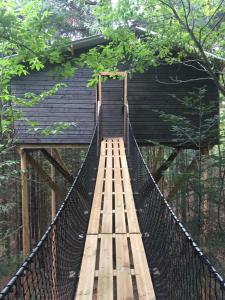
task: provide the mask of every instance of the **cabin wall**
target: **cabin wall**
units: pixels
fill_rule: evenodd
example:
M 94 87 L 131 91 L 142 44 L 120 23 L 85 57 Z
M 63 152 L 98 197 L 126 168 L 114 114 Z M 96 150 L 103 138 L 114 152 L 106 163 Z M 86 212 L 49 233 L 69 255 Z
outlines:
M 72 144 L 87 144 L 90 142 L 95 124 L 95 116 L 96 92 L 94 88 L 89 88 L 86 86 L 88 80 L 91 76 L 91 71 L 87 68 L 83 68 L 77 70 L 73 78 L 63 80 L 68 86 L 59 90 L 56 94 L 51 96 L 39 103 L 31 107 L 18 107 L 18 109 L 23 111 L 23 115 L 30 120 L 39 122 L 40 124 L 36 126 L 43 129 L 47 126 L 51 126 L 55 122 L 70 122 L 73 124 L 62 134 L 43 136 L 33 130 L 29 130 L 29 126 L 23 121 L 16 122 L 15 127 L 17 143 L 22 144 L 26 143 L 30 144 L 41 143 Z M 37 94 L 42 91 L 46 91 L 53 87 L 56 82 L 53 75 L 49 74 L 50 68 L 49 70 L 40 72 L 34 72 L 27 76 L 13 79 L 11 83 L 11 90 L 13 94 L 19 97 L 23 97 L 24 93 L 33 92 Z
M 194 68 L 187 67 L 183 65 L 165 65 L 157 68 L 152 68 L 148 71 L 142 74 L 136 74 L 128 80 L 128 100 L 130 112 L 130 117 L 133 127 L 134 133 L 139 143 L 146 143 L 150 141 L 158 142 L 171 145 L 176 145 L 173 134 L 172 134 L 168 125 L 160 119 L 159 114 L 154 110 L 166 111 L 164 112 L 181 115 L 185 109 L 178 100 L 174 99 L 171 95 L 175 95 L 179 98 L 186 96 L 190 92 L 197 87 L 207 86 L 207 93 L 204 101 L 216 103 L 215 109 L 212 114 L 218 114 L 219 106 L 217 89 L 211 80 L 204 79 L 207 74 Z M 96 89 L 86 87 L 88 79 L 91 77 L 91 71 L 86 68 L 78 69 L 73 78 L 65 80 L 68 87 L 59 90 L 56 94 L 49 97 L 42 102 L 31 107 L 21 108 L 27 118 L 40 123 L 39 127 L 43 128 L 56 122 L 74 122 L 74 124 L 62 134 L 46 136 L 42 136 L 35 132 L 30 131 L 27 125 L 21 121 L 16 123 L 17 143 L 24 144 L 46 143 L 69 144 L 89 144 L 95 124 Z M 104 109 L 107 130 L 112 135 L 113 130 L 110 132 L 110 126 L 115 127 L 115 131 L 122 131 L 119 124 L 123 117 L 119 106 L 117 102 L 122 97 L 123 89 L 122 81 L 115 81 L 114 83 L 109 81 L 103 84 L 103 105 L 108 104 Z M 55 81 L 48 71 L 42 72 L 34 72 L 28 76 L 13 79 L 11 84 L 12 94 L 22 97 L 27 92 L 33 92 L 37 93 L 50 88 L 54 85 Z M 185 81 L 181 84 L 177 84 L 169 79 L 176 76 L 180 80 Z M 113 124 L 113 113 L 117 114 L 117 110 L 119 115 Z M 199 78 L 203 79 L 190 82 L 189 80 Z M 194 122 L 198 121 L 192 117 Z
M 180 64 L 174 65 L 163 65 L 156 68 L 152 68 L 143 74 L 135 74 L 128 82 L 128 98 L 131 122 L 133 127 L 134 134 L 138 139 L 139 143 L 145 143 L 151 140 L 151 141 L 158 142 L 169 145 L 176 145 L 174 134 L 170 130 L 171 126 L 160 118 L 159 114 L 156 110 L 181 116 L 184 115 L 188 116 L 193 123 L 198 124 L 198 117 L 196 116 L 187 115 L 187 108 L 182 105 L 179 100 L 175 99 L 173 95 L 180 99 L 192 92 L 197 88 L 206 87 L 206 92 L 204 100 L 205 103 L 214 103 L 215 107 L 207 117 L 211 117 L 219 114 L 218 90 L 212 80 L 207 79 L 208 75 L 203 71 L 197 70 L 196 68 L 190 67 Z M 211 143 L 218 143 L 218 130 L 215 136 L 215 129 L 211 136 Z M 214 129 L 219 128 L 219 124 L 217 122 Z M 180 80 L 179 84 L 175 79 Z M 191 79 L 197 79 L 194 81 Z

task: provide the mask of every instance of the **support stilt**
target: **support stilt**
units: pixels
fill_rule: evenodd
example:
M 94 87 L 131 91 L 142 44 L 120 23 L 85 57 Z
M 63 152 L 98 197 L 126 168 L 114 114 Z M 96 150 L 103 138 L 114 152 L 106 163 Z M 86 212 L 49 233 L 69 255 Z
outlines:
M 57 198 L 56 191 L 53 189 L 51 189 L 51 213 L 52 219 L 55 217 L 56 213 L 56 204 Z M 55 170 L 55 166 L 51 164 L 51 178 L 54 183 L 55 183 L 55 176 L 56 172 Z M 51 149 L 51 153 L 52 157 L 56 158 L 55 157 L 55 154 L 54 149 Z
M 52 298 L 53 300 L 57 299 L 57 291 L 56 284 L 57 280 L 56 275 L 56 237 L 55 230 L 56 232 L 55 224 L 52 231 Z M 51 215 L 52 219 L 55 217 L 57 208 L 57 195 L 56 190 L 52 189 L 51 190 Z M 56 172 L 55 167 L 52 163 L 51 165 L 51 178 L 54 183 L 56 183 L 55 180 Z M 54 150 L 52 147 L 51 152 L 51 154 L 54 159 L 56 155 Z
M 27 158 L 26 151 L 22 148 L 20 152 L 21 162 L 21 184 L 22 204 L 22 224 L 23 228 L 22 232 L 23 242 L 23 251 L 24 257 L 28 255 L 30 251 L 30 236 L 29 217 L 29 208 L 28 189 L 27 169 Z

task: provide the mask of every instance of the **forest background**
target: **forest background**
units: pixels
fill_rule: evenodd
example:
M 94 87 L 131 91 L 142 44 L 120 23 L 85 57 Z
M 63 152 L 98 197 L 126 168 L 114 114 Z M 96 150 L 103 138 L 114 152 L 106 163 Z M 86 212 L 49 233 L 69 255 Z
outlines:
M 178 216 L 221 274 L 225 276 L 225 158 L 224 135 L 225 125 L 224 121 L 225 73 L 225 2 L 221 0 L 122 0 L 115 1 L 105 0 L 72 0 L 58 1 L 30 0 L 6 1 L 0 0 L 0 171 L 0 287 L 5 283 L 23 259 L 21 252 L 21 206 L 19 157 L 14 145 L 16 138 L 14 123 L 19 120 L 29 121 L 16 109 L 17 105 L 30 106 L 45 100 L 47 96 L 57 92 L 64 85 L 59 81 L 53 89 L 39 94 L 26 94 L 20 99 L 10 94 L 10 79 L 15 76 L 25 76 L 33 70 L 42 71 L 48 62 L 60 65 L 61 78 L 72 76 L 76 70 L 76 66 L 86 64 L 93 70 L 93 76 L 88 85 L 95 85 L 99 71 L 117 71 L 119 63 L 129 61 L 129 73 L 131 77 L 134 72 L 142 72 L 149 67 L 165 64 L 183 63 L 193 67 L 195 62 L 208 73 L 209 79 L 214 81 L 220 93 L 220 114 L 211 118 L 204 118 L 212 108 L 203 102 L 204 89 L 192 91 L 182 101 L 187 108 L 191 108 L 198 121 L 197 127 L 190 123 L 188 114 L 180 116 L 167 115 L 162 111 L 158 112 L 164 121 L 168 121 L 177 141 L 182 145 L 191 141 L 197 148 L 177 151 L 175 160 L 158 178 L 159 185 Z M 31 238 L 33 246 L 41 238 L 51 220 L 50 207 L 50 190 L 31 168 L 29 172 L 29 185 L 31 221 Z M 95 48 L 82 55 L 79 60 L 75 59 L 68 60 L 60 54 L 70 47 L 71 42 L 94 34 L 102 34 L 110 41 L 107 45 Z M 156 144 L 150 147 L 142 147 L 142 152 L 153 174 L 175 152 L 172 148 Z M 73 150 L 64 150 L 60 152 L 71 172 L 76 173 L 85 154 L 86 148 Z M 208 149 L 201 150 L 209 130 L 220 119 L 220 143 Z M 64 123 L 54 124 L 42 132 L 35 122 L 30 122 L 30 126 L 39 134 L 49 135 L 63 132 L 70 124 Z M 56 174 L 57 182 L 65 192 L 69 187 L 60 174 Z M 50 170 L 50 166 L 40 155 L 36 158 L 46 171 Z M 134 33 L 137 28 L 143 32 L 144 38 L 140 38 Z M 174 84 L 180 84 L 178 80 L 174 78 Z M 63 199 L 58 199 L 58 208 Z M 191 56 L 193 60 L 186 59 Z

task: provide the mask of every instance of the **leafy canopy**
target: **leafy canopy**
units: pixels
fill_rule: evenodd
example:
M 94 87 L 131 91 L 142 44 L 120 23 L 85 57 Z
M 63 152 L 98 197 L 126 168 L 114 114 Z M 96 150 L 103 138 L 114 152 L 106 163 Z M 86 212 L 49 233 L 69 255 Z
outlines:
M 129 62 L 129 68 L 130 72 L 136 71 L 142 72 L 149 66 L 155 66 L 159 64 L 163 61 L 169 63 L 183 62 L 187 56 L 192 57 L 199 64 L 199 68 L 204 68 L 210 77 L 215 83 L 221 92 L 225 95 L 224 83 L 220 81 L 217 75 L 219 73 L 222 79 L 224 75 L 225 51 L 225 1 L 221 0 L 119 0 L 114 5 L 108 0 L 101 0 L 95 10 L 95 15 L 99 22 L 99 26 L 101 31 L 105 37 L 111 40 L 110 44 L 104 47 L 100 47 L 95 50 L 91 50 L 89 54 L 83 56 L 83 60 L 94 69 L 102 69 L 113 70 L 117 68 L 120 61 L 125 62 Z M 138 34 L 133 33 L 137 27 L 141 28 L 142 33 L 142 37 L 139 29 Z M 187 61 L 185 63 L 192 65 L 193 62 Z M 109 67 L 109 60 L 111 64 Z
M 19 106 L 30 106 L 36 104 L 55 92 L 64 85 L 58 84 L 48 91 L 43 92 L 38 95 L 32 94 L 25 94 L 23 98 L 18 98 L 10 94 L 10 80 L 15 76 L 27 75 L 34 70 L 38 71 L 43 70 L 47 61 L 53 64 L 61 64 L 65 66 L 65 70 L 67 70 L 67 63 L 63 55 L 61 55 L 62 50 L 67 46 L 70 41 L 66 38 L 58 35 L 57 31 L 52 24 L 52 17 L 53 13 L 50 9 L 46 8 L 45 1 L 37 0 L 23 0 L 19 1 L 13 0 L 0 0 L 0 83 L 1 103 L 0 108 L 1 112 L 0 127 L 0 133 L 3 145 L 12 141 L 13 133 L 13 125 L 14 121 L 22 118 L 21 112 L 14 107 Z M 58 127 L 62 128 L 62 124 Z

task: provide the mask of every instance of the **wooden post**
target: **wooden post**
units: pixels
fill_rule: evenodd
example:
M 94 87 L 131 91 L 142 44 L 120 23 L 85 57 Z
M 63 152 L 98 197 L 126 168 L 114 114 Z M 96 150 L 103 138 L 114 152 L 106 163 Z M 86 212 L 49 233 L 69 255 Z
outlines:
M 127 92 L 127 72 L 102 72 L 99 74 L 98 85 L 98 92 L 96 104 L 97 104 L 98 118 L 99 120 L 99 112 L 101 107 L 102 101 L 102 77 L 105 76 L 120 76 L 124 77 L 124 90 L 123 88 L 124 101 L 123 106 L 124 104 L 124 140 L 126 143 L 126 139 L 128 135 L 128 128 L 129 130 L 128 121 L 128 111 Z M 99 123 L 98 130 L 98 146 L 99 144 L 101 139 L 100 128 L 99 129 L 100 125 Z
M 27 158 L 26 151 L 23 149 L 20 150 L 21 164 L 21 185 L 22 205 L 22 227 L 23 251 L 24 256 L 28 255 L 30 251 L 30 236 L 29 215 L 29 208 L 28 189 L 27 168 Z
M 52 229 L 52 299 L 55 300 L 57 295 L 56 282 L 57 282 L 56 273 L 56 236 L 55 229 L 56 231 L 55 224 Z M 52 189 L 51 190 L 51 216 L 53 220 L 55 216 L 57 208 L 57 197 L 56 190 Z M 55 183 L 55 179 L 56 173 L 55 167 L 52 163 L 51 165 L 51 178 L 54 183 Z M 56 157 L 55 152 L 53 148 L 51 150 L 51 154 L 54 159 Z
M 160 167 L 164 160 L 164 148 L 160 146 L 158 149 L 157 154 L 156 153 L 154 164 L 152 169 L 152 173 L 155 174 Z M 163 188 L 163 178 L 162 180 L 158 180 L 157 183 L 161 191 L 164 193 Z
M 97 104 L 96 111 L 97 109 L 96 116 L 96 122 L 98 122 L 97 135 L 97 155 L 99 154 L 100 150 L 101 134 L 101 126 L 100 121 L 101 115 L 100 117 L 101 112 L 102 96 L 102 77 L 103 76 L 99 75 L 98 90 L 98 97 L 96 103 Z
M 129 120 L 128 122 L 129 115 L 129 111 L 127 97 L 127 74 L 125 71 L 124 76 L 124 141 L 127 146 L 128 146 L 129 140 L 128 142 L 129 136 Z M 129 154 L 129 149 L 127 149 L 127 150 Z
M 51 215 L 52 219 L 55 217 L 56 213 L 56 208 L 57 198 L 56 191 L 53 189 L 51 189 Z M 55 166 L 51 164 L 51 178 L 54 183 L 55 183 L 55 174 L 56 176 Z M 51 154 L 55 159 L 55 153 L 53 147 L 51 150 Z

